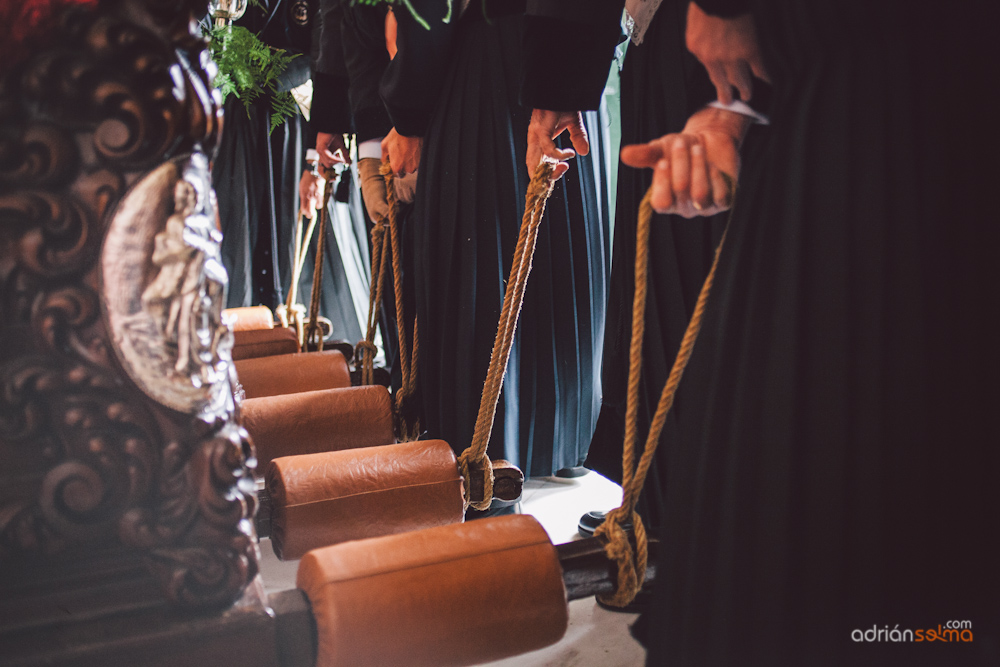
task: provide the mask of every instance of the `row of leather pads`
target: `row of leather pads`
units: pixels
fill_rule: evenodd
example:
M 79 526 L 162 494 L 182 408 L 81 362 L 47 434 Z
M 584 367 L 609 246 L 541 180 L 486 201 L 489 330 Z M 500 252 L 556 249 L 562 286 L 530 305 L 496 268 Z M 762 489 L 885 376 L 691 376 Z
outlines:
M 515 515 L 464 523 L 463 483 L 451 445 L 439 440 L 395 443 L 391 397 L 383 386 L 351 387 L 348 360 L 341 350 L 292 354 L 274 342 L 286 337 L 265 308 L 249 314 L 259 318 L 255 324 L 237 321 L 234 350 L 238 377 L 246 396 L 240 407 L 242 423 L 253 438 L 270 508 L 270 536 L 275 553 L 282 559 L 301 558 L 296 585 L 308 596 L 317 625 L 317 665 L 469 665 L 527 652 L 558 641 L 568 625 L 566 595 L 557 554 L 543 528 L 530 516 Z M 280 353 L 259 357 L 263 350 Z

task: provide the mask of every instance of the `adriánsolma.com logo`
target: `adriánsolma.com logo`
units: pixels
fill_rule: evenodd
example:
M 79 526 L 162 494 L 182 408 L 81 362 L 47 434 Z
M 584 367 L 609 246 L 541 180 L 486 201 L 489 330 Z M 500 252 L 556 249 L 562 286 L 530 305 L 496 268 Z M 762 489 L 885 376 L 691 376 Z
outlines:
M 876 624 L 867 629 L 855 629 L 851 631 L 851 639 L 856 643 L 903 642 L 973 642 L 972 621 L 949 621 L 944 624 L 939 624 L 936 628 L 918 629 L 900 629 L 898 624 L 892 628 L 885 626 L 880 629 Z

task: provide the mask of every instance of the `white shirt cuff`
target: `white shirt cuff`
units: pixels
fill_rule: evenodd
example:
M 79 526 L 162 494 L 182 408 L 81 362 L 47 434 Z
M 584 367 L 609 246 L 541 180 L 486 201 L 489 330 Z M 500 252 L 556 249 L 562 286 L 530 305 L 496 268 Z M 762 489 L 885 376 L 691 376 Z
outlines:
M 358 159 L 373 158 L 381 161 L 382 156 L 381 147 L 382 137 L 364 141 L 359 144 L 357 149 L 358 153 Z
M 729 104 L 725 104 L 717 100 L 707 104 L 711 107 L 726 110 L 752 118 L 757 123 L 763 125 L 769 125 L 769 118 L 765 115 L 758 112 L 741 100 L 734 101 Z

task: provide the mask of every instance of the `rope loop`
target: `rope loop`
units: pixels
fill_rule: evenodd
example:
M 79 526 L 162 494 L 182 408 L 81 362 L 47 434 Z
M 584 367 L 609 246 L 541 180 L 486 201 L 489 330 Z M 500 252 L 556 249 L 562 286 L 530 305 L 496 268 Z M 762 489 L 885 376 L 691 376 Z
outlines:
M 537 239 L 538 231 L 543 217 L 545 206 L 554 186 L 552 178 L 555 162 L 545 159 L 537 167 L 529 183 L 522 222 L 503 301 L 499 322 L 472 440 L 468 448 L 461 454 L 460 459 L 469 463 L 461 468 L 466 478 L 466 507 L 470 506 L 468 469 L 474 461 L 484 470 L 484 500 L 471 506 L 483 510 L 489 508 L 492 500 L 493 472 L 486 453 L 496 414 L 496 407 L 503 385 L 504 377 L 512 346 Z
M 402 383 L 396 394 L 395 399 L 397 430 L 400 441 L 406 442 L 418 439 L 421 432 L 418 418 L 414 417 L 410 402 L 417 392 L 418 336 L 417 319 L 413 318 L 412 337 L 407 336 L 403 294 L 402 237 L 398 215 L 399 204 L 395 193 L 392 169 L 387 160 L 380 166 L 380 173 L 385 181 L 388 215 L 382 226 L 388 232 L 392 261 L 393 283 L 396 313 L 396 325 Z M 382 255 L 383 265 L 387 254 L 383 248 Z
M 371 272 L 369 294 L 369 308 L 365 339 L 356 345 L 355 349 L 356 369 L 360 363 L 361 385 L 370 385 L 374 383 L 374 360 L 378 353 L 377 347 L 374 343 L 374 338 L 381 306 L 384 280 L 387 269 L 387 261 L 388 255 L 384 250 L 384 239 L 388 223 L 385 219 L 379 218 L 373 226 L 371 232 L 372 249 L 371 258 Z
M 464 480 L 463 488 L 466 508 L 470 507 L 482 511 L 489 510 L 492 501 L 494 482 L 494 475 L 491 461 L 485 454 L 475 457 L 470 447 L 460 455 L 458 460 L 461 473 Z M 482 473 L 483 481 L 483 500 L 475 502 L 471 500 L 471 473 L 474 470 Z
M 329 224 L 329 202 L 331 194 L 333 178 L 337 173 L 333 170 L 320 168 L 325 181 L 321 199 L 322 204 L 318 218 L 318 233 L 308 320 L 304 333 L 304 349 L 308 350 L 312 347 L 319 351 L 323 351 L 324 337 L 320 320 L 320 305 L 322 289 L 323 264 L 327 232 Z
M 636 234 L 635 274 L 625 435 L 623 451 L 623 498 L 621 506 L 610 512 L 594 534 L 606 540 L 604 553 L 619 566 L 617 584 L 613 594 L 601 597 L 601 601 L 616 607 L 624 607 L 634 599 L 643 584 L 648 560 L 648 540 L 644 525 L 635 509 L 683 373 L 690 359 L 701 327 L 726 235 L 725 230 L 715 251 L 713 262 L 702 286 L 693 312 L 651 422 L 644 449 L 637 464 L 635 460 L 643 341 L 645 330 L 645 311 L 648 282 L 649 240 L 652 211 L 650 187 L 640 204 Z M 629 518 L 632 522 L 635 545 L 633 549 L 624 525 Z M 735 193 L 734 180 L 723 174 L 730 191 Z

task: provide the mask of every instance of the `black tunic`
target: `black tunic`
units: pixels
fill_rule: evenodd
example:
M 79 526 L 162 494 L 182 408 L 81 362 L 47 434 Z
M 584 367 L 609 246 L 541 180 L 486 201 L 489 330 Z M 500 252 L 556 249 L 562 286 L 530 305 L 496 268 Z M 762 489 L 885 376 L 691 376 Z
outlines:
M 299 116 L 292 117 L 269 135 L 270 99 L 265 94 L 247 110 L 234 95 L 225 104 L 225 127 L 213 168 L 213 178 L 219 200 L 220 223 L 223 232 L 222 255 L 230 280 L 227 303 L 229 307 L 263 304 L 273 308 L 282 300 L 291 275 L 292 227 L 298 210 L 297 193 L 299 169 L 304 157 L 306 134 L 305 124 Z M 263 8 L 251 6 L 238 24 L 255 33 L 267 44 L 295 53 L 308 53 L 310 48 L 310 27 L 300 25 L 290 16 L 291 3 L 286 0 L 270 0 Z M 293 60 L 279 86 L 286 91 L 309 78 L 308 58 L 301 56 Z
M 423 424 L 428 436 L 447 439 L 458 452 L 469 446 L 523 209 L 528 177 L 524 162 L 529 111 L 518 104 L 521 33 L 519 16 L 497 16 L 486 22 L 475 3 L 444 39 L 448 49 L 420 69 L 428 88 L 393 112 L 394 86 L 413 89 L 414 79 L 392 75 L 383 82 L 383 95 L 401 133 L 420 131 L 421 108 L 430 108 L 414 213 L 407 222 L 407 248 L 412 248 L 405 282 L 412 291 L 411 304 L 420 324 L 419 377 Z M 511 459 L 528 474 L 543 475 L 582 463 L 596 418 L 599 395 L 598 377 L 608 253 L 606 213 L 599 208 L 600 160 L 578 157 L 551 199 L 540 236 L 489 451 L 490 457 Z M 391 67 L 406 71 L 406 19 L 400 11 L 400 50 Z M 432 105 L 423 96 L 437 92 Z M 592 156 L 600 156 L 600 146 L 593 146 Z
M 728 214 L 691 220 L 676 216 L 654 215 L 650 236 L 650 259 L 643 362 L 640 390 L 638 446 L 642 447 L 650 419 L 672 365 Z M 715 98 L 715 91 L 703 67 L 686 49 L 684 36 L 687 1 L 665 0 L 651 21 L 642 44 L 629 44 L 621 77 L 622 145 L 645 142 L 682 129 L 690 116 Z M 639 203 L 652 181 L 650 169 L 638 170 L 622 165 L 619 171 L 613 266 L 608 307 L 603 363 L 603 398 L 599 422 L 588 455 L 587 466 L 616 481 L 621 481 L 634 285 L 635 237 Z M 649 474 L 638 508 L 649 529 L 660 525 L 661 510 L 658 505 L 666 472 L 663 468 L 664 457 L 660 454 Z M 665 444 L 676 439 L 677 414 L 686 408 L 682 402 L 675 404 L 660 440 Z M 753 151 L 764 128 L 752 128 L 743 151 Z
M 997 181 L 997 137 L 981 92 L 997 81 L 996 58 L 985 52 L 996 17 L 972 16 L 968 7 L 924 9 L 920 3 L 770 0 L 755 7 L 759 36 L 775 89 L 770 144 L 754 181 L 743 185 L 703 330 L 681 388 L 680 439 L 669 453 L 660 572 L 650 625 L 650 665 L 992 665 L 998 660 L 998 492 L 996 300 L 998 229 L 991 193 Z M 974 642 L 961 644 L 855 642 L 853 630 L 934 629 L 950 620 L 971 620 Z

